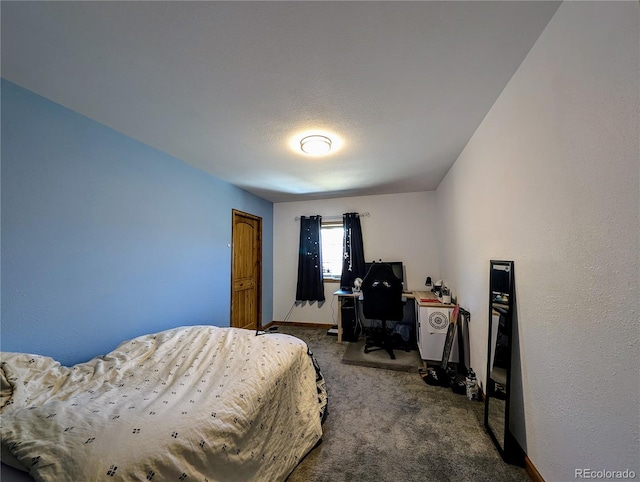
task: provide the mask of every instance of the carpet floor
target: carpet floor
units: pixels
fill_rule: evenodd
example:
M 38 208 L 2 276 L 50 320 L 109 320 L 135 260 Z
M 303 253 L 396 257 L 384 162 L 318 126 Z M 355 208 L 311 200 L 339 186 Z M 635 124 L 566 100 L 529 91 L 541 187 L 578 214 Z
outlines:
M 401 481 L 405 482 L 490 481 L 530 481 L 525 469 L 504 463 L 483 427 L 483 403 L 470 401 L 463 395 L 454 394 L 450 389 L 426 385 L 416 370 L 412 372 L 366 367 L 341 363 L 348 344 L 338 344 L 335 337 L 327 336 L 326 329 L 280 326 L 277 331 L 293 335 L 306 341 L 318 361 L 326 380 L 328 395 L 328 414 L 323 427 L 324 434 L 321 444 L 311 451 L 288 477 L 287 482 L 329 482 L 356 481 L 360 482 Z

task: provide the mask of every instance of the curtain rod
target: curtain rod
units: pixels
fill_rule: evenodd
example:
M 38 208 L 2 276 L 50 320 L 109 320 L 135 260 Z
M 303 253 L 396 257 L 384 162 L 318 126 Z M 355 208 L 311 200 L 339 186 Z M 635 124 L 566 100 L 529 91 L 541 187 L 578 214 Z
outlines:
M 324 220 L 339 219 L 343 219 L 343 215 L 333 215 L 331 216 L 322 216 L 323 221 Z M 371 213 L 367 212 L 363 212 L 365 213 L 358 213 L 358 217 L 369 217 Z M 295 221 L 299 221 L 301 217 L 297 216 L 293 219 L 295 219 Z

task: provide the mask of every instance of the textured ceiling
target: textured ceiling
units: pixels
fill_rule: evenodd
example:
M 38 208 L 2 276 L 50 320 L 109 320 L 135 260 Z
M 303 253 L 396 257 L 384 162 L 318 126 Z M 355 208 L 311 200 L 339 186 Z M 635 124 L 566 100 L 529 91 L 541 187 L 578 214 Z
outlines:
M 274 202 L 359 195 L 435 190 L 557 9 L 559 2 L 264 2 L 1 2 L 2 38 L 2 77 L 240 187 Z M 324 158 L 308 157 L 290 147 L 300 133 L 317 130 L 330 133 L 340 147 Z

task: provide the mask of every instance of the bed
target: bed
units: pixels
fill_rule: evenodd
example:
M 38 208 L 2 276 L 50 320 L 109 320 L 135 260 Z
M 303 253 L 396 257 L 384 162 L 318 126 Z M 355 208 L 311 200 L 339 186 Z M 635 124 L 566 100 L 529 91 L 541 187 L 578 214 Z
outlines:
M 36 481 L 181 481 L 282 481 L 320 440 L 327 401 L 322 374 L 304 342 L 292 336 L 274 333 L 260 334 L 246 330 L 205 326 L 177 328 L 123 342 L 113 352 L 72 367 L 64 367 L 50 357 L 2 352 L 0 377 L 1 389 L 0 407 L 2 462 L 28 472 Z

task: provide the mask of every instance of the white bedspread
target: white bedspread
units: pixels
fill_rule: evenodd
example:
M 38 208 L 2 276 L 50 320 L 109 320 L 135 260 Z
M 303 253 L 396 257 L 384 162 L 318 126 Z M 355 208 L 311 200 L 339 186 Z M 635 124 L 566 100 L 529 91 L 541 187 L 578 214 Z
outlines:
M 48 357 L 2 352 L 2 405 L 1 414 L 3 459 L 13 456 L 36 480 L 47 481 L 181 481 L 282 481 L 321 437 L 321 412 L 324 408 L 318 397 L 326 399 L 317 387 L 315 370 L 305 342 L 291 336 L 278 334 L 257 335 L 246 330 L 201 326 L 179 328 L 137 338 L 123 343 L 109 354 L 70 368 L 64 367 Z

